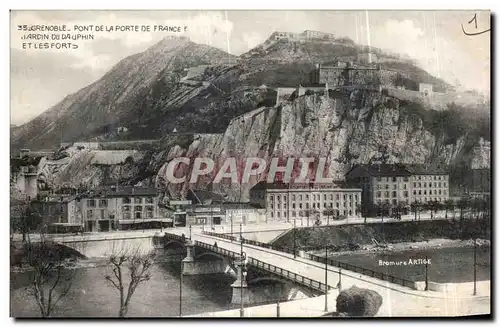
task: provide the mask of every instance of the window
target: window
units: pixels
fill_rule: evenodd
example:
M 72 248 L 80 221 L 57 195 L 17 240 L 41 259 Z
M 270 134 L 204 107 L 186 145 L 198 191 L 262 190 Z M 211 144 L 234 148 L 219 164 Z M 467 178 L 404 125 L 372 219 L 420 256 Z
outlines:
M 316 203 L 313 203 L 312 206 L 314 208 L 316 208 Z
M 418 185 L 419 188 L 421 188 L 421 182 L 419 182 Z
M 126 219 L 131 219 L 131 213 L 129 212 L 124 212 L 123 214 L 123 218 Z
M 206 224 L 206 218 L 196 218 L 195 223 L 198 224 L 204 224 L 202 225 Z M 272 214 L 271 212 L 271 216 L 272 218 Z
M 376 180 L 380 182 L 381 180 L 382 182 L 382 178 L 381 177 L 377 177 Z
M 273 212 L 271 212 L 271 218 L 275 217 L 274 216 Z
M 403 181 L 406 182 L 410 181 L 409 180 L 408 177 L 403 177 Z
M 327 196 L 325 193 L 323 198 L 325 202 L 327 200 Z
M 125 212 L 129 212 L 130 210 L 130 206 L 126 206 L 128 205 L 124 206 L 123 207 L 123 211 Z
M 356 194 L 354 198 L 355 198 L 356 202 L 358 199 L 358 195 Z
M 309 195 L 307 193 L 305 197 L 307 201 L 308 199 L 309 201 Z
M 397 180 L 397 178 L 396 177 L 392 177 L 392 182 L 396 182 Z
M 309 209 L 309 203 L 304 204 L 306 205 L 306 209 Z
M 299 196 L 299 200 L 302 201 L 303 200 L 302 195 L 301 193 Z
M 392 192 L 392 197 L 395 198 L 393 197 L 397 197 L 397 192 L 395 191 Z
M 325 201 L 323 204 L 324 209 L 325 208 L 327 207 L 327 203 Z
M 295 199 L 295 195 L 292 195 L 292 201 L 293 201 L 297 200 Z
M 89 200 L 87 200 L 87 205 L 90 207 L 95 207 L 96 205 L 95 200 L 93 199 Z
M 93 217 L 93 210 L 87 210 L 87 219 L 92 219 Z
M 389 188 L 389 184 L 385 184 L 385 189 L 388 190 Z
M 388 198 L 389 197 L 389 193 L 387 190 L 385 193 L 385 197 Z
M 296 217 L 296 215 L 295 211 L 292 211 L 292 217 Z
M 434 176 L 434 180 L 436 180 L 436 176 Z
M 339 208 L 339 203 L 337 201 L 336 206 L 336 208 Z
M 153 212 L 154 211 L 154 207 L 152 206 L 146 206 L 146 211 L 151 212 Z
M 413 195 L 416 195 L 416 190 L 413 190 Z
M 397 188 L 397 184 L 393 184 L 393 190 L 396 190 Z
M 352 211 L 350 209 L 348 213 L 350 214 L 348 215 L 352 215 Z
M 418 195 L 422 195 L 421 190 L 419 190 L 418 193 Z
M 274 209 L 274 207 L 273 203 L 270 203 L 270 208 L 273 209 Z
M 280 203 L 277 203 L 277 208 L 278 210 L 282 208 L 281 207 Z
M 406 189 L 407 189 L 407 184 L 403 184 L 403 188 Z
M 281 200 L 280 196 L 278 194 L 277 199 L 277 201 L 280 202 Z
M 105 219 L 106 219 L 105 211 L 106 210 L 102 209 L 100 211 L 100 219 L 104 220 Z
M 131 203 L 131 199 L 129 197 L 125 197 L 124 199 L 123 197 L 123 203 L 126 204 L 130 204 Z
M 438 187 L 441 187 L 441 182 L 439 182 L 438 185 Z
M 408 197 L 408 191 L 404 191 L 403 193 L 404 197 Z
M 395 205 L 397 204 L 397 200 L 396 199 L 392 199 L 392 204 Z
M 147 197 L 146 199 L 146 203 L 151 204 L 153 203 L 153 197 Z
M 280 212 L 277 212 L 277 218 L 280 218 Z
M 333 194 L 330 194 L 330 200 L 333 201 Z
M 447 183 L 443 183 L 443 187 L 447 187 Z
M 349 197 L 349 201 L 352 201 L 352 195 L 350 193 Z
M 303 207 L 302 203 L 299 203 L 299 209 L 303 209 Z
M 415 188 L 418 187 L 415 185 L 417 185 L 415 181 L 413 184 L 414 189 Z
M 284 217 L 287 217 L 287 212 L 284 212 Z
M 108 204 L 107 199 L 102 199 L 100 200 L 99 201 L 99 206 L 102 207 L 107 207 Z
M 142 206 L 135 206 L 134 209 L 135 212 L 138 212 L 142 211 Z
M 292 203 L 292 209 L 295 209 L 296 207 L 295 203 Z
M 343 196 L 343 200 L 346 201 L 347 197 L 345 193 Z
M 424 191 L 424 195 L 427 195 L 427 191 L 425 189 Z
M 285 196 L 283 196 L 283 201 L 286 202 L 287 201 L 287 197 Z
M 440 189 L 438 193 L 439 193 L 440 196 L 442 193 L 442 191 Z
M 270 197 L 270 201 L 274 201 L 274 197 L 272 194 Z
M 339 194 L 336 194 L 336 200 L 339 200 Z

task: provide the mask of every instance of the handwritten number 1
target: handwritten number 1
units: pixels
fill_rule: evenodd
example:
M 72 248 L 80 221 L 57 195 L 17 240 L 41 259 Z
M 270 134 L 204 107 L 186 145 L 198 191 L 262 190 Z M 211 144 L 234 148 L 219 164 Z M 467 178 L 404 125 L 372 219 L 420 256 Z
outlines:
M 485 30 L 480 32 L 474 33 L 469 33 L 465 31 L 463 24 L 461 24 L 462 30 L 465 35 L 472 36 L 479 35 L 490 31 L 490 29 Z M 475 16 L 467 23 L 469 24 L 473 22 L 474 22 L 475 26 L 475 29 L 477 29 L 477 14 L 473 15 Z

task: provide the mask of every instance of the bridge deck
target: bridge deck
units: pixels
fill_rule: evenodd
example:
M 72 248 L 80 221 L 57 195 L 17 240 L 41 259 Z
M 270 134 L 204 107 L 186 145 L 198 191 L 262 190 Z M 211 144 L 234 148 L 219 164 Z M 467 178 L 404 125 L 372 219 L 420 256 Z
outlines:
M 403 316 L 452 316 L 472 314 L 484 314 L 490 312 L 490 302 L 488 290 L 484 290 L 475 297 L 463 294 L 453 296 L 442 293 L 419 291 L 357 273 L 342 269 L 342 289 L 354 286 L 371 289 L 382 295 L 384 302 L 377 315 L 386 317 Z M 304 258 L 298 258 L 294 259 L 292 254 L 275 251 L 245 244 L 243 250 L 248 257 L 291 271 L 318 282 L 325 283 L 325 270 L 324 265 Z M 291 316 L 321 316 L 324 312 L 324 296 L 309 299 L 282 303 L 283 317 L 289 312 Z M 219 238 L 193 233 L 192 237 L 193 241 L 213 245 L 216 241 L 219 248 L 238 253 L 240 252 L 240 244 Z M 252 308 L 252 316 L 276 316 L 275 304 Z M 339 281 L 338 267 L 328 266 L 328 285 L 334 289 Z M 206 316 L 239 316 L 239 310 L 230 310 L 222 312 L 202 314 Z M 329 310 L 334 311 L 335 303 L 338 291 L 333 289 L 328 297 Z M 274 314 L 270 313 L 274 307 Z M 176 231 L 169 232 L 180 233 Z

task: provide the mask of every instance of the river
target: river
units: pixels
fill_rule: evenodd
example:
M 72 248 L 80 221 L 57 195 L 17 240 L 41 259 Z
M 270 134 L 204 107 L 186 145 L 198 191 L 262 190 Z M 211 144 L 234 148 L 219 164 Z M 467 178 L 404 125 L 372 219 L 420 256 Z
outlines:
M 69 292 L 59 303 L 52 316 L 57 317 L 117 317 L 119 308 L 119 292 L 104 278 L 109 269 L 102 265 L 76 269 L 71 288 Z M 154 265 L 151 269 L 152 276 L 150 280 L 140 285 L 132 297 L 127 316 L 132 317 L 170 317 L 179 315 L 179 300 L 180 262 L 162 262 Z M 215 311 L 226 310 L 232 308 L 230 303 L 232 294 L 231 284 L 233 280 L 229 275 L 207 275 L 205 276 L 184 276 L 182 294 L 182 314 L 187 315 Z M 35 300 L 28 292 L 26 287 L 29 283 L 30 272 L 11 273 L 11 306 L 10 311 L 12 317 L 36 317 L 40 316 Z

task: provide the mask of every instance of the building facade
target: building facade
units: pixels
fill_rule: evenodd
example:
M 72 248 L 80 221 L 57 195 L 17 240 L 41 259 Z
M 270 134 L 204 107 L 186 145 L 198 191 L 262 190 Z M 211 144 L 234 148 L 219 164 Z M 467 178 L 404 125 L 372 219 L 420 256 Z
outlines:
M 398 206 L 396 205 L 408 206 L 412 203 L 416 202 L 425 203 L 432 201 L 445 202 L 449 197 L 449 186 L 448 175 L 445 171 L 437 169 L 432 170 L 427 168 L 415 165 L 385 164 L 379 164 L 375 165 L 355 165 L 352 169 L 348 171 L 345 177 L 349 186 L 354 187 L 360 187 L 362 191 L 363 212 L 370 213 L 375 206 L 379 206 L 387 202 L 389 206 Z
M 155 188 L 127 186 L 112 186 L 96 191 L 92 191 L 85 195 L 81 200 L 82 211 L 84 218 L 84 227 L 85 231 L 97 232 L 129 228 L 125 225 L 130 225 L 154 221 L 160 221 L 164 218 L 159 217 L 159 213 L 157 193 Z
M 261 206 L 266 209 L 267 215 L 269 220 L 278 221 L 289 221 L 305 216 L 307 212 L 312 210 L 317 211 L 318 217 L 323 218 L 327 216 L 323 213 L 327 209 L 332 209 L 337 212 L 338 216 L 352 217 L 357 216 L 361 205 L 361 189 L 357 188 L 312 187 L 304 186 L 291 186 L 283 184 L 259 182 L 250 191 L 250 201 Z
M 53 225 L 66 226 L 83 226 L 83 218 L 79 199 L 75 196 L 46 196 L 46 197 L 32 201 L 31 205 L 33 209 L 42 219 L 45 225 L 49 227 Z

